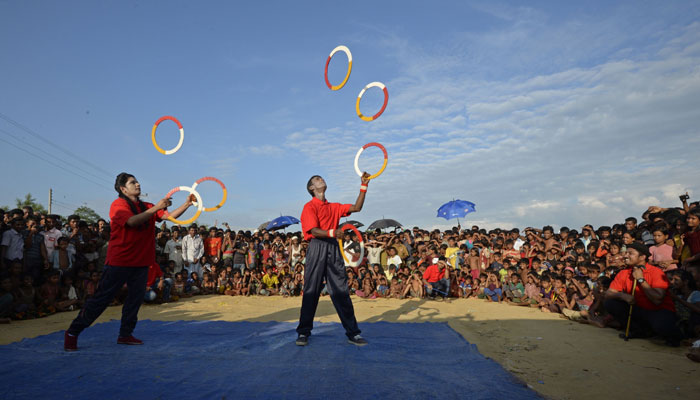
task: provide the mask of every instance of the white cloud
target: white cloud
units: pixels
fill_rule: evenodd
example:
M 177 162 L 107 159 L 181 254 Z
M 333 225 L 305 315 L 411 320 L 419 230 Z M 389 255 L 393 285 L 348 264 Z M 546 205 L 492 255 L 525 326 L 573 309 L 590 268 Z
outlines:
M 522 217 L 534 211 L 538 211 L 552 209 L 560 206 L 559 202 L 551 201 L 539 201 L 533 200 L 530 204 L 523 206 L 516 206 L 515 211 L 517 216 Z
M 602 201 L 595 197 L 591 196 L 579 196 L 578 201 L 579 204 L 585 207 L 597 208 L 602 209 L 608 207 Z
M 284 151 L 282 147 L 274 145 L 268 145 L 252 146 L 247 149 L 252 154 L 256 155 L 271 156 L 277 156 L 282 155 Z

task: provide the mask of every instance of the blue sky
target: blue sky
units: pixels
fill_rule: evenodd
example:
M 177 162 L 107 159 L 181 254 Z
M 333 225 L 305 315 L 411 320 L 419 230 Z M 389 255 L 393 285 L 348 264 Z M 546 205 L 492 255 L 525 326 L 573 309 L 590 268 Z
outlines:
M 84 203 L 105 217 L 114 195 L 113 179 L 122 170 L 135 174 L 153 202 L 174 186 L 189 185 L 202 176 L 216 176 L 226 184 L 230 199 L 220 210 L 200 216 L 200 223 L 228 222 L 232 227 L 252 228 L 281 214 L 298 216 L 309 197 L 303 186 L 312 174 L 326 177 L 329 201 L 353 202 L 360 183 L 352 165 L 356 150 L 374 140 L 386 145 L 390 162 L 384 174 L 372 182 L 363 212 L 352 217 L 368 224 L 382 216 L 427 228 L 452 226 L 452 222 L 435 218 L 437 207 L 454 197 L 475 202 L 477 211 L 466 220 L 487 227 L 610 224 L 640 213 L 650 204 L 676 205 L 680 192 L 698 193 L 700 106 L 700 3 L 694 2 L 460 2 L 348 2 L 0 1 L 0 138 L 5 176 L 0 205 L 9 205 L 29 191 L 45 204 L 49 187 L 54 188 L 55 211 L 65 216 Z M 153 148 L 149 135 L 154 122 L 163 115 L 175 116 L 184 124 L 185 144 L 176 154 L 164 157 Z M 362 88 L 373 80 L 386 83 L 390 97 L 386 112 L 374 122 L 361 121 L 354 112 L 355 99 Z M 324 84 L 323 69 L 329 51 L 341 44 L 351 48 L 354 71 L 344 89 L 332 92 Z M 157 132 L 162 148 L 174 147 L 178 136 L 175 125 L 165 122 Z M 374 88 L 363 97 L 362 110 L 371 116 L 382 104 L 382 93 Z M 333 84 L 342 81 L 347 66 L 341 53 L 331 61 L 329 76 Z M 372 173 L 382 164 L 379 150 L 367 149 L 360 166 Z M 214 183 L 199 186 L 206 206 L 215 205 L 222 195 Z

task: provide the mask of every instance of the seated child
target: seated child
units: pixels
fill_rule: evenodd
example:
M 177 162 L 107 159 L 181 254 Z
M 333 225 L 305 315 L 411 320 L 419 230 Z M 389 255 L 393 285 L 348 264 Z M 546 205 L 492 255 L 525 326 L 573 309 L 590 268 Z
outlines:
M 234 289 L 233 278 L 227 280 L 224 284 L 224 290 L 223 294 L 228 296 L 232 296 L 236 295 L 236 293 Z
M 501 302 L 502 298 L 502 290 L 500 280 L 498 276 L 493 272 L 489 272 L 484 290 L 484 294 L 486 295 L 486 299 L 491 302 Z
M 362 290 L 356 291 L 356 295 L 363 298 L 369 298 L 374 299 L 377 297 L 374 284 L 369 274 L 367 274 L 363 280 L 362 285 Z
M 479 279 L 473 279 L 471 275 L 466 277 L 463 288 L 462 287 L 463 293 L 463 297 L 466 298 L 475 297 L 478 290 L 479 283 Z
M 84 291 L 83 289 L 84 296 L 84 300 L 85 300 L 94 296 L 96 290 L 99 283 L 100 277 L 99 272 L 95 271 L 91 273 L 89 280 L 84 281 Z
M 382 276 L 379 276 L 379 283 L 376 290 L 378 297 L 388 297 L 389 293 L 389 286 L 386 278 L 384 275 L 380 275 Z
M 594 301 L 594 297 L 592 292 L 588 286 L 584 277 L 577 277 L 571 282 L 574 289 L 574 294 L 562 310 L 563 315 L 570 320 L 579 321 L 583 319 L 588 319 L 589 315 L 589 311 Z
M 196 295 L 200 294 L 200 287 L 201 283 L 200 282 L 198 273 L 195 271 L 193 271 L 185 283 L 185 291 L 192 295 Z
M 222 269 L 219 273 L 218 278 L 217 276 L 216 291 L 220 294 L 225 294 L 226 286 L 227 283 L 229 279 L 228 278 L 227 271 Z
M 211 273 L 207 272 L 203 274 L 203 279 L 201 285 L 201 290 L 202 294 L 208 295 L 210 294 L 214 294 L 216 290 L 216 286 L 214 280 L 211 279 Z
M 390 290 L 389 297 L 397 299 L 401 299 L 403 290 L 403 286 L 399 281 L 399 280 L 397 276 L 393 276 L 391 279 L 390 286 Z
M 524 285 L 520 281 L 520 275 L 513 273 L 510 277 L 510 281 L 506 283 L 503 287 L 504 292 L 506 301 L 510 303 L 522 303 L 525 293 L 525 289 Z
M 293 283 L 290 275 L 289 274 L 285 274 L 282 279 L 282 283 L 280 285 L 279 293 L 284 297 L 288 297 L 292 295 L 292 289 Z
M 352 270 L 348 270 L 347 274 L 348 278 L 348 289 L 350 294 L 356 294 L 356 291 L 360 289 L 360 285 L 358 280 Z
M 61 305 L 58 309 L 64 309 L 67 311 L 71 311 L 75 309 L 79 309 L 82 304 L 78 296 L 76 289 L 73 285 L 73 278 L 68 274 L 64 275 L 62 280 L 63 284 L 60 289 L 60 301 Z
M 175 274 L 175 281 L 173 285 L 173 289 L 172 291 L 175 297 L 191 297 L 191 295 L 185 291 L 185 281 L 183 276 L 186 272 L 186 270 L 181 271 Z
M 25 275 L 23 279 L 23 283 L 20 287 L 16 288 L 13 294 L 14 298 L 14 312 L 13 319 L 29 319 L 37 317 L 37 310 L 36 306 L 37 296 L 36 290 L 33 285 L 33 277 L 30 275 Z
M 418 271 L 414 271 L 407 280 L 404 290 L 402 294 L 402 298 L 406 298 L 409 294 L 413 298 L 424 298 L 426 294 L 426 290 L 423 281 L 421 273 Z

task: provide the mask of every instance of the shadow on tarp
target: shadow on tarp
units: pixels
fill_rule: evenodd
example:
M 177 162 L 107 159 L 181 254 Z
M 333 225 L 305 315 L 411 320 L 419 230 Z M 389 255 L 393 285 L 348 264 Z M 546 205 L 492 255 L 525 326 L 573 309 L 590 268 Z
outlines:
M 442 399 L 536 399 L 541 398 L 493 361 L 484 357 L 460 335 L 444 323 L 399 323 L 379 322 L 362 324 L 363 333 L 372 340 L 369 346 L 359 347 L 349 344 L 339 323 L 316 323 L 308 347 L 294 346 L 296 323 L 273 322 L 179 321 L 171 322 L 146 320 L 139 322 L 138 333 L 145 346 L 125 346 L 116 344 L 119 321 L 112 321 L 92 326 L 80 336 L 78 353 L 63 352 L 63 331 L 0 347 L 0 399 L 84 398 L 105 399 L 246 399 L 250 398 L 301 399 L 431 398 Z

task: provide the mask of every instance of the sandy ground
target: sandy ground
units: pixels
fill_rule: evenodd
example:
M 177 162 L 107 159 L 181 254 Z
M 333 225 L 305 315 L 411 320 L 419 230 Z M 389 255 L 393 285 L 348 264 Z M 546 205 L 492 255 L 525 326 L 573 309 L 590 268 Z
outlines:
M 556 399 L 587 399 L 608 397 L 618 399 L 700 399 L 700 364 L 688 360 L 684 355 L 685 348 L 669 348 L 649 340 L 632 340 L 625 342 L 618 338 L 618 332 L 610 329 L 601 329 L 564 320 L 555 315 L 542 313 L 538 310 L 484 302 L 483 300 L 453 300 L 449 303 L 425 300 L 400 300 L 386 299 L 368 300 L 353 298 L 359 323 L 380 321 L 399 322 L 447 322 L 469 342 L 477 345 L 482 354 L 493 359 L 545 397 Z M 142 306 L 139 319 L 168 320 L 286 321 L 296 322 L 299 314 L 300 298 L 253 298 L 221 296 L 200 296 L 169 304 Z M 16 341 L 66 329 L 76 312 L 67 312 L 40 319 L 0 325 L 0 345 Z M 320 300 L 316 319 L 325 322 L 340 322 L 328 297 Z M 109 307 L 97 322 L 120 318 L 121 307 Z

